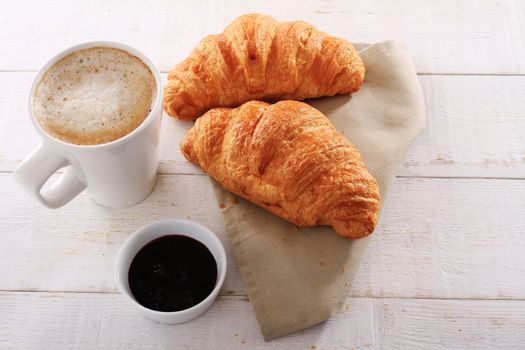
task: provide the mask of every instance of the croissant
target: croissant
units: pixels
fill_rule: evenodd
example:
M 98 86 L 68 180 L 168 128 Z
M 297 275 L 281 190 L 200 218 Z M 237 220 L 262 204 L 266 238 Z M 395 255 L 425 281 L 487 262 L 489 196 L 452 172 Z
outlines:
M 251 100 L 277 101 L 286 99 L 301 100 L 318 97 L 349 93 L 357 91 L 364 79 L 365 67 L 352 44 L 344 39 L 331 36 L 302 21 L 280 23 L 271 17 L 258 14 L 241 15 L 227 26 L 222 34 L 205 36 L 186 59 L 177 65 L 170 71 L 164 93 L 164 109 L 169 115 L 184 119 L 195 119 L 210 108 L 217 107 L 234 107 Z
M 188 160 L 198 165 L 226 189 L 299 226 L 331 225 L 339 235 L 349 238 L 359 238 L 370 234 L 374 229 L 380 204 L 380 197 L 377 182 L 367 170 L 359 152 L 345 137 L 338 133 L 327 117 L 314 108 L 304 103 L 295 101 L 282 101 L 271 105 L 264 102 L 250 101 L 237 108 L 215 108 L 204 114 L 187 133 L 181 144 L 181 151 Z

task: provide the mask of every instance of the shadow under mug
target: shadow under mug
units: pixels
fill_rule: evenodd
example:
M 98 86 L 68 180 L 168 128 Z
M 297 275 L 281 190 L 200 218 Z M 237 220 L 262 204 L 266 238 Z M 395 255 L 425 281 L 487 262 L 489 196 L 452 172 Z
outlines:
M 93 200 L 102 206 L 115 208 L 132 206 L 146 197 L 154 187 L 157 178 L 158 156 L 162 110 L 162 90 L 159 72 L 150 59 L 132 47 L 117 42 L 98 41 L 80 44 L 67 49 L 56 55 L 43 66 L 34 80 L 30 91 L 29 102 L 30 117 L 33 124 L 43 141 L 17 168 L 14 173 L 15 180 L 33 197 L 43 205 L 49 208 L 57 208 L 64 205 L 86 189 Z M 150 113 L 136 129 L 121 138 L 108 143 L 93 145 L 77 145 L 64 142 L 53 137 L 44 131 L 37 121 L 33 112 L 33 100 L 36 87 L 48 69 L 61 59 L 73 52 L 94 47 L 107 47 L 120 49 L 137 57 L 150 68 L 156 83 L 156 97 Z M 53 174 L 62 167 L 64 170 L 60 177 L 50 184 L 45 185 Z

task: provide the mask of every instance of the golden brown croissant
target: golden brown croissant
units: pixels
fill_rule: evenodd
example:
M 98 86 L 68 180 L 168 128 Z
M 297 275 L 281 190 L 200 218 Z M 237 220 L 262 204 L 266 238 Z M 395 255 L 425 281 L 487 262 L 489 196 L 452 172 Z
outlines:
M 365 67 L 352 44 L 344 39 L 331 36 L 302 21 L 280 23 L 271 17 L 258 14 L 241 15 L 227 26 L 222 34 L 205 36 L 188 57 L 170 71 L 164 93 L 164 109 L 170 115 L 185 119 L 195 119 L 207 110 L 214 107 L 234 107 L 251 100 L 270 100 L 274 101 L 286 99 L 301 100 L 308 98 L 350 93 L 358 90 L 364 78 Z
M 181 151 L 187 159 L 197 164 L 226 189 L 299 226 L 330 225 L 342 236 L 349 238 L 358 238 L 366 236 L 374 230 L 380 199 L 377 182 L 365 167 L 359 151 L 345 137 L 338 133 L 329 120 L 319 111 L 305 103 L 294 101 L 282 101 L 272 105 L 252 100 L 235 109 L 225 108 L 213 108 L 196 121 L 181 144 Z

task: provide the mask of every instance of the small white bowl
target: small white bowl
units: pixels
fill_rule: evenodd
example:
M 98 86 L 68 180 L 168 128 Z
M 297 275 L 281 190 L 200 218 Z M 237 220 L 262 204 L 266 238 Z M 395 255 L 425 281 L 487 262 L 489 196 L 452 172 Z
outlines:
M 116 282 L 119 290 L 143 315 L 157 322 L 168 324 L 175 324 L 187 322 L 199 316 L 209 308 L 216 298 L 225 278 L 227 266 L 227 261 L 225 251 L 222 244 L 215 234 L 204 226 L 189 220 L 179 219 L 169 219 L 152 223 L 141 228 L 131 235 L 124 243 L 120 249 L 116 259 L 115 271 L 116 275 Z M 141 248 L 153 240 L 168 235 L 174 234 L 183 235 L 197 240 L 204 244 L 212 254 L 217 264 L 217 279 L 215 287 L 211 293 L 202 301 L 198 304 L 190 308 L 173 312 L 165 312 L 148 309 L 137 302 L 130 290 L 128 278 L 129 268 L 132 261 Z

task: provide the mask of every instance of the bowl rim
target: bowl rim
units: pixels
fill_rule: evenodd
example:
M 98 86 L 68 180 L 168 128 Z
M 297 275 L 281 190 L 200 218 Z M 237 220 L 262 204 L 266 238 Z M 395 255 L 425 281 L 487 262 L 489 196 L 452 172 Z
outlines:
M 135 231 L 127 238 L 118 251 L 115 261 L 115 278 L 118 290 L 140 310 L 146 313 L 159 316 L 179 315 L 181 316 L 191 314 L 201 308 L 206 306 L 209 302 L 216 298 L 224 282 L 227 269 L 227 260 L 225 250 L 222 243 L 215 233 L 203 225 L 194 221 L 186 219 L 173 218 L 155 221 L 141 227 Z M 121 283 L 121 265 L 125 263 L 129 274 L 129 266 L 136 254 L 128 261 L 124 261 L 124 254 L 132 249 L 131 247 L 138 238 L 146 234 L 156 227 L 162 225 L 167 225 L 178 228 L 181 224 L 190 226 L 209 236 L 217 245 L 217 251 L 220 261 L 217 261 L 217 267 L 219 276 L 215 286 L 208 296 L 197 304 L 189 308 L 177 311 L 161 311 L 150 309 L 140 304 L 134 297 Z M 195 239 L 207 247 L 210 252 L 215 250 L 198 238 L 190 237 Z M 139 248 L 139 250 L 152 241 L 164 236 L 158 236 L 149 240 Z M 188 237 L 185 233 L 176 233 Z M 220 263 L 222 268 L 218 267 Z

